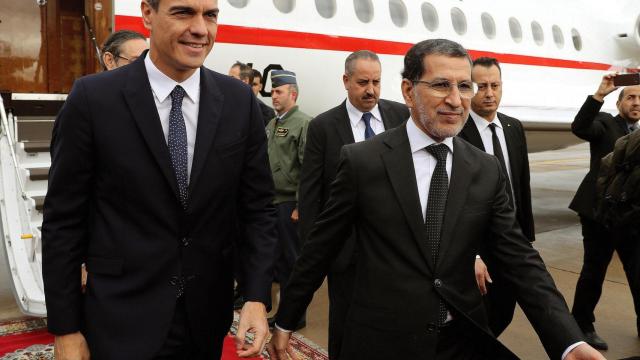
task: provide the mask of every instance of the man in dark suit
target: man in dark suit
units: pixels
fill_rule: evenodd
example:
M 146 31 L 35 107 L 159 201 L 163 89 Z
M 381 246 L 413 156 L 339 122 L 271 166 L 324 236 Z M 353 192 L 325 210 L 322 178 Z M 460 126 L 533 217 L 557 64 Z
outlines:
M 218 8 L 216 0 L 147 0 L 142 2 L 142 18 L 151 32 L 150 50 L 129 66 L 78 79 L 56 121 L 53 132 L 48 193 L 44 204 L 43 239 L 43 274 L 50 332 L 55 334 L 56 359 L 219 359 L 224 338 L 232 321 L 233 276 L 232 271 L 232 243 L 240 227 L 245 244 L 244 263 L 248 275 L 245 284 L 246 303 L 242 309 L 237 341 L 240 356 L 254 356 L 260 352 L 268 331 L 265 304 L 269 302 L 272 264 L 275 247 L 275 211 L 272 205 L 273 187 L 266 152 L 266 138 L 260 112 L 251 90 L 233 79 L 201 67 L 213 45 L 217 27 Z M 86 293 L 81 294 L 78 268 L 85 261 L 89 274 Z M 247 331 L 256 332 L 252 347 L 243 342 Z
M 472 79 L 477 85 L 477 92 L 471 100 L 471 109 L 469 117 L 459 136 L 478 148 L 497 157 L 509 180 L 508 184 L 510 199 L 516 210 L 516 217 L 523 233 L 529 241 L 534 241 L 535 237 L 531 200 L 529 164 L 525 134 L 520 121 L 497 111 L 502 97 L 502 82 L 500 65 L 495 58 L 482 57 L 474 60 L 472 70 Z M 489 326 L 496 336 L 500 335 L 512 321 L 516 303 L 515 294 L 505 283 L 501 277 L 502 271 L 497 267 L 490 254 L 484 254 L 482 250 L 476 261 L 476 273 L 481 291 L 485 293 L 489 316 Z M 490 271 L 492 278 L 487 276 Z M 493 280 L 488 286 L 489 279 Z
M 263 88 L 263 78 L 261 73 L 257 69 L 252 69 L 253 75 L 251 86 L 254 93 L 256 98 Z M 271 107 L 267 105 L 259 98 L 257 98 L 258 103 L 263 116 L 265 128 L 271 119 L 272 119 L 276 116 L 275 111 Z
M 489 330 L 485 311 L 472 269 L 478 249 L 487 248 L 505 268 L 505 278 L 516 290 L 518 300 L 527 314 L 552 359 L 604 359 L 599 353 L 581 341 L 581 333 L 538 255 L 516 225 L 515 213 L 510 205 L 506 189 L 507 182 L 498 160 L 456 137 L 466 120 L 473 91 L 470 60 L 465 49 L 450 40 L 434 39 L 415 44 L 405 56 L 402 86 L 403 95 L 412 115 L 407 123 L 364 142 L 343 146 L 339 168 L 328 201 L 306 242 L 282 301 L 277 317 L 278 327 L 268 348 L 274 359 L 286 359 L 289 330 L 309 303 L 354 226 L 356 232 L 358 257 L 353 299 L 350 306 L 339 359 L 515 359 L 514 355 L 496 340 Z
M 602 80 L 595 94 L 588 97 L 576 116 L 572 124 L 572 131 L 576 136 L 589 142 L 591 159 L 589 171 L 581 183 L 569 207 L 578 213 L 582 226 L 584 253 L 583 266 L 576 287 L 572 312 L 590 344 L 599 349 L 608 349 L 605 341 L 599 337 L 593 324 L 595 320 L 594 311 L 601 295 L 603 282 L 616 245 L 612 240 L 611 234 L 595 220 L 596 196 L 596 180 L 599 170 L 601 158 L 611 152 L 617 139 L 637 128 L 640 117 L 640 86 L 629 86 L 620 91 L 617 103 L 619 114 L 615 117 L 608 113 L 600 112 L 605 97 L 618 88 L 613 83 L 614 75 L 605 75 Z M 638 329 L 640 334 L 640 323 Z
M 329 196 L 330 185 L 335 179 L 340 151 L 343 145 L 361 141 L 399 125 L 410 116 L 406 105 L 391 101 L 380 99 L 381 64 L 376 54 L 366 50 L 359 50 L 346 57 L 343 81 L 347 94 L 347 99 L 337 106 L 319 115 L 310 123 L 307 133 L 307 143 L 300 181 L 299 204 L 301 238 L 304 242 Z M 328 275 L 329 299 L 329 357 L 336 358 L 339 352 L 348 306 L 350 302 L 354 284 L 356 255 L 354 255 L 355 235 L 351 234 L 342 250 L 334 262 Z

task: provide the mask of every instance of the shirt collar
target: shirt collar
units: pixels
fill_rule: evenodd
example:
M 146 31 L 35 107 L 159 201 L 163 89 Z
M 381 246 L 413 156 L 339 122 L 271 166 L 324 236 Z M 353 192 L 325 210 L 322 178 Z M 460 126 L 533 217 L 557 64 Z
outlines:
M 437 142 L 417 127 L 412 118 L 410 118 L 407 122 L 406 128 L 412 154 L 416 152 L 424 149 L 428 146 Z M 448 137 L 441 142 L 446 145 L 449 149 L 452 154 L 453 152 L 453 137 Z
M 351 103 L 347 96 L 346 102 L 346 106 L 349 117 L 352 127 L 356 127 L 358 123 L 362 118 L 363 112 L 359 110 Z M 372 115 L 372 119 L 382 121 L 381 115 L 379 109 L 378 104 L 376 104 L 373 109 L 369 111 Z
M 496 115 L 492 121 L 488 121 L 476 113 L 472 110 L 470 110 L 470 115 L 476 126 L 480 132 L 486 129 L 491 123 L 495 124 L 497 128 L 502 128 L 502 125 L 496 113 Z
M 151 60 L 148 52 L 144 60 L 147 73 L 152 90 L 154 94 L 159 102 L 164 102 L 174 89 L 177 84 L 183 87 L 189 100 L 194 103 L 199 103 L 200 85 L 200 69 L 196 70 L 191 76 L 181 83 L 179 83 L 169 77 L 160 71 Z

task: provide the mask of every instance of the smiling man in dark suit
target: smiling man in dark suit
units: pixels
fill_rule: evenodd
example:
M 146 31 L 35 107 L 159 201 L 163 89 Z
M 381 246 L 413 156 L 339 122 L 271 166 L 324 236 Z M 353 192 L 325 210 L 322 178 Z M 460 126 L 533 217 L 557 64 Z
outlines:
M 553 360 L 604 359 L 599 353 L 581 340 L 582 335 L 540 257 L 520 231 L 506 189 L 507 181 L 498 160 L 457 137 L 467 118 L 471 99 L 474 93 L 471 78 L 471 62 L 465 49 L 450 40 L 434 39 L 415 44 L 405 56 L 401 91 L 412 114 L 407 123 L 366 141 L 343 147 L 338 171 L 326 206 L 308 237 L 282 300 L 276 319 L 278 327 L 268 348 L 273 359 L 286 359 L 291 329 L 308 304 L 355 226 L 358 257 L 353 297 L 349 310 L 339 359 L 513 359 L 518 358 L 496 340 L 489 329 L 486 314 L 472 268 L 479 249 L 486 248 L 505 269 L 504 277 L 516 290 L 517 298 Z
M 250 87 L 201 66 L 213 46 L 217 28 L 218 8 L 216 0 L 143 0 L 141 7 L 144 24 L 151 32 L 150 49 L 132 64 L 111 71 L 78 79 L 55 123 L 51 147 L 52 162 L 43 220 L 43 271 L 49 331 L 55 335 L 56 359 L 137 360 L 162 359 L 220 359 L 223 340 L 232 321 L 233 276 L 232 271 L 232 241 L 242 235 L 246 245 L 243 260 L 247 276 L 245 287 L 247 301 L 242 309 L 237 341 L 240 356 L 254 356 L 261 351 L 267 331 L 265 304 L 269 302 L 272 264 L 275 245 L 275 211 L 272 204 L 273 186 L 266 153 L 266 138 L 260 111 Z M 78 268 L 85 261 L 89 274 L 86 293 L 81 293 Z M 247 331 L 256 332 L 252 347 L 243 342 Z
M 380 99 L 381 65 L 377 54 L 367 50 L 360 50 L 349 55 L 345 61 L 345 71 L 343 75 L 343 83 L 347 92 L 347 98 L 339 105 L 319 115 L 310 123 L 307 133 L 307 143 L 300 181 L 299 204 L 301 236 L 304 242 L 328 198 L 330 186 L 335 179 L 340 151 L 343 145 L 361 141 L 399 125 L 408 118 L 409 112 L 406 105 L 391 101 Z M 329 355 L 332 359 L 337 357 L 341 344 L 342 334 L 354 284 L 356 255 L 354 253 L 355 235 L 351 234 L 346 244 L 332 266 L 328 276 L 329 296 Z
M 482 57 L 474 60 L 472 70 L 472 79 L 477 85 L 477 92 L 471 100 L 471 108 L 469 118 L 459 136 L 478 148 L 497 157 L 508 179 L 510 200 L 515 207 L 517 220 L 524 235 L 531 241 L 535 240 L 534 223 L 531 201 L 530 176 L 526 139 L 523 127 L 519 120 L 498 112 L 503 88 L 500 65 L 495 58 Z M 515 309 L 516 301 L 514 292 L 509 288 L 501 277 L 502 271 L 493 260 L 491 254 L 485 254 L 481 250 L 482 258 L 476 259 L 476 273 L 481 291 L 486 294 L 490 327 L 496 336 L 500 335 L 511 322 Z M 492 278 L 487 277 L 490 271 Z M 487 285 L 488 279 L 493 281 Z

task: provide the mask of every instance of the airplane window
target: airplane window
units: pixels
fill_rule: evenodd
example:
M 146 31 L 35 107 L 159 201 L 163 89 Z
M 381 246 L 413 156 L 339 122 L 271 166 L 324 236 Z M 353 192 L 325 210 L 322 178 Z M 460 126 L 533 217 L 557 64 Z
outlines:
M 582 50 L 582 41 L 580 33 L 575 29 L 575 28 L 571 30 L 573 44 L 575 49 L 578 51 Z
M 392 22 L 398 27 L 404 27 L 407 23 L 407 8 L 402 0 L 389 0 L 389 9 Z
M 321 16 L 328 19 L 333 17 L 335 15 L 336 11 L 336 1 L 334 0 L 315 0 L 316 9 Z
M 249 1 L 250 0 L 228 0 L 229 4 L 234 7 L 237 8 L 242 8 L 246 7 Z
M 466 18 L 463 12 L 459 8 L 455 7 L 451 9 L 451 16 L 452 24 L 454 29 L 458 35 L 463 35 L 466 33 L 467 29 L 467 25 Z
M 294 9 L 295 5 L 295 0 L 273 0 L 274 5 L 280 12 L 285 13 L 289 13 Z
M 484 33 L 487 37 L 487 38 L 491 39 L 495 38 L 496 32 L 495 24 L 494 20 L 491 15 L 485 12 L 486 13 L 482 13 L 481 18 L 482 26 Z
M 422 16 L 423 22 L 425 27 L 430 31 L 436 31 L 439 25 L 439 21 L 438 14 L 436 8 L 432 4 L 428 2 L 424 2 L 421 6 Z
M 517 43 L 520 43 L 522 40 L 522 29 L 520 23 L 516 18 L 512 17 L 509 20 L 509 27 L 512 39 Z
M 374 13 L 373 5 L 371 0 L 354 0 L 354 8 L 357 16 L 359 20 L 365 23 L 369 22 L 373 19 Z
M 541 46 L 544 42 L 544 33 L 542 28 L 538 22 L 534 21 L 531 24 L 531 28 L 533 37 L 536 44 Z
M 564 37 L 562 31 L 559 26 L 553 24 L 552 28 L 552 32 L 554 41 L 556 45 L 559 49 L 562 49 L 564 45 Z

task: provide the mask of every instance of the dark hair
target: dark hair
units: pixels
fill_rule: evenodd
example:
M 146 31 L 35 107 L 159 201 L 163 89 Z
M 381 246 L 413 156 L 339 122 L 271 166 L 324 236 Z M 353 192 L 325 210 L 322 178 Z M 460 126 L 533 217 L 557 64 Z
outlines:
M 488 57 L 480 57 L 474 60 L 473 61 L 473 67 L 478 66 L 482 66 L 488 68 L 495 66 L 497 67 L 501 76 L 501 68 L 499 63 L 497 59 L 496 58 Z
M 141 34 L 137 32 L 129 30 L 120 30 L 111 34 L 105 41 L 102 48 L 102 56 L 107 52 L 111 53 L 115 58 L 119 57 L 121 52 L 121 48 L 124 43 L 130 40 L 140 39 L 146 41 L 146 38 Z
M 241 61 L 236 61 L 232 66 L 231 68 L 235 67 L 239 67 L 239 76 L 240 80 L 244 80 L 248 79 L 248 83 L 252 84 L 254 75 L 253 74 L 253 70 L 251 66 L 247 64 L 240 62 Z
M 453 41 L 445 39 L 428 39 L 420 42 L 411 47 L 406 54 L 404 60 L 404 69 L 402 73 L 402 77 L 411 81 L 420 79 L 424 72 L 424 58 L 429 55 L 442 55 L 455 58 L 467 58 L 471 66 L 472 62 L 467 51 L 459 44 Z
M 158 10 L 160 0 L 146 0 L 146 1 L 153 10 L 156 11 Z
M 253 78 L 251 82 L 257 78 L 261 79 L 260 80 L 261 82 L 262 78 L 262 74 L 258 70 L 254 69 L 252 69 Z
M 355 70 L 355 62 L 360 59 L 368 59 L 376 61 L 379 63 L 381 63 L 377 54 L 371 51 L 367 50 L 360 50 L 350 54 L 345 61 L 345 74 L 352 75 Z
M 619 93 L 618 98 L 618 102 L 622 101 L 623 97 L 624 97 L 625 87 L 622 87 L 620 92 Z

